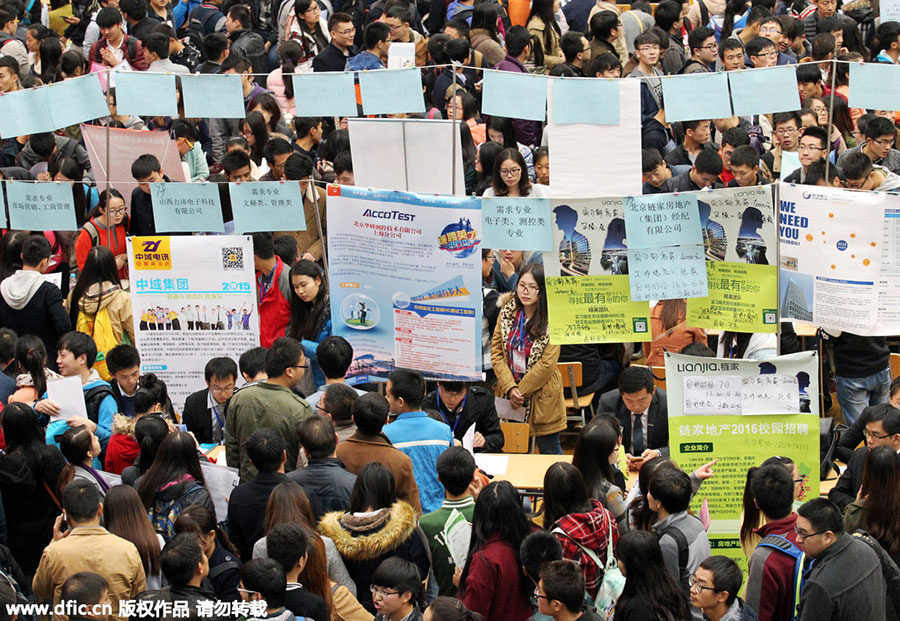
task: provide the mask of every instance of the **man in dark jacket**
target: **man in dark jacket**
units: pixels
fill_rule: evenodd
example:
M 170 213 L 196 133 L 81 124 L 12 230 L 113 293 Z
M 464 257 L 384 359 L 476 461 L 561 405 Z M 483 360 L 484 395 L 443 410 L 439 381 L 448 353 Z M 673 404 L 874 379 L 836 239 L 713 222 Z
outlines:
M 89 62 L 103 64 L 109 67 L 115 67 L 125 61 L 134 69 L 143 71 L 147 69 L 147 64 L 143 55 L 141 42 L 138 38 L 127 35 L 123 32 L 122 25 L 123 18 L 119 10 L 110 6 L 100 10 L 95 20 L 100 30 L 102 37 L 91 46 L 88 55 Z
M 221 443 L 224 437 L 225 421 L 228 403 L 234 393 L 234 389 L 237 376 L 237 366 L 230 357 L 218 357 L 210 360 L 205 366 L 204 373 L 208 389 L 198 391 L 189 395 L 185 402 L 182 419 L 188 430 L 193 432 L 199 443 Z
M 619 377 L 617 389 L 601 395 L 599 411 L 614 413 L 622 427 L 623 442 L 630 469 L 638 469 L 644 459 L 669 455 L 668 432 L 667 397 L 664 390 L 655 387 L 650 369 L 633 366 L 625 369 Z
M 808 557 L 815 560 L 809 572 L 800 597 L 799 621 L 818 621 L 824 619 L 885 619 L 886 594 L 885 581 L 879 557 L 865 542 L 845 534 L 841 512 L 835 504 L 823 498 L 816 498 L 799 507 L 796 528 L 798 545 Z
M 22 268 L 0 283 L 0 325 L 13 330 L 20 335 L 32 334 L 42 340 L 46 349 L 48 365 L 55 369 L 57 342 L 61 336 L 72 329 L 70 319 L 63 306 L 63 300 L 60 289 L 55 285 L 44 280 L 42 275 L 48 267 L 51 254 L 51 247 L 49 241 L 41 235 L 31 235 L 24 242 L 22 248 Z
M 163 548 L 160 555 L 160 565 L 162 573 L 169 585 L 157 591 L 146 591 L 137 598 L 141 601 L 160 601 L 173 602 L 186 601 L 190 610 L 196 611 L 201 602 L 210 607 L 217 599 L 207 578 L 209 574 L 209 562 L 204 554 L 198 538 L 194 533 L 181 533 L 173 537 Z
M 438 389 L 427 394 L 422 405 L 423 410 L 432 410 L 439 413 L 443 421 L 449 425 L 456 439 L 461 441 L 467 430 L 475 424 L 475 435 L 473 446 L 476 452 L 501 453 L 504 440 L 494 402 L 493 394 L 481 386 L 470 386 L 464 382 L 439 381 Z
M 328 20 L 328 25 L 331 41 L 312 61 L 313 72 L 323 72 L 344 71 L 348 61 L 354 54 L 354 37 L 356 30 L 351 16 L 346 13 L 339 12 L 331 15 Z
M 355 474 L 348 472 L 341 461 L 335 455 L 337 436 L 331 421 L 321 416 L 316 416 L 302 422 L 297 429 L 299 440 L 308 461 L 307 467 L 292 471 L 288 478 L 303 487 L 309 499 L 317 522 L 326 513 L 333 511 L 348 511 L 350 506 L 350 497 L 357 478 Z
M 236 5 L 231 7 L 226 17 L 226 30 L 231 41 L 230 49 L 232 53 L 238 53 L 251 62 L 254 73 L 264 73 L 266 69 L 265 61 L 266 55 L 265 42 L 259 34 L 250 29 L 251 18 L 249 10 L 246 5 Z
M 286 458 L 286 445 L 282 436 L 270 428 L 259 428 L 247 438 L 246 452 L 258 473 L 252 481 L 237 486 L 231 493 L 228 504 L 228 531 L 232 542 L 237 548 L 242 559 L 252 559 L 253 546 L 263 534 L 262 530 L 266 507 L 271 493 L 275 486 L 288 480 L 284 472 L 284 466 Z
M 524 63 L 529 59 L 532 53 L 532 41 L 531 36 L 525 28 L 520 26 L 513 26 L 507 31 L 506 44 L 506 57 L 495 66 L 495 70 L 523 73 L 527 73 Z M 522 119 L 513 119 L 513 125 L 518 142 L 528 146 L 540 145 L 542 126 L 541 122 Z

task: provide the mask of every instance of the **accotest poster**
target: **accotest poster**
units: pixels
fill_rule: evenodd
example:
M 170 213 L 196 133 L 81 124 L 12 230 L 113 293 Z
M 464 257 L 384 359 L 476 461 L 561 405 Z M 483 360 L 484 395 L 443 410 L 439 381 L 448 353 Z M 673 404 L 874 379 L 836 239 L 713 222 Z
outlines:
M 687 302 L 687 324 L 693 327 L 744 332 L 777 332 L 777 236 L 773 196 L 771 187 L 751 187 L 747 188 L 730 188 L 696 192 L 705 252 L 709 294 L 705 297 L 689 298 Z
M 816 352 L 802 352 L 763 360 L 733 360 L 706 358 L 666 353 L 665 360 L 671 458 L 688 472 L 717 458 L 714 477 L 705 481 L 692 501 L 693 512 L 699 515 L 705 502 L 708 506 L 710 524 L 708 531 L 713 554 L 726 554 L 747 568 L 739 539 L 742 510 L 741 502 L 748 468 L 759 465 L 768 458 L 776 455 L 789 457 L 794 461 L 803 480 L 801 501 L 819 496 L 818 360 Z
M 136 346 L 141 351 L 141 371 L 154 373 L 166 383 L 170 397 L 178 410 L 189 394 L 206 386 L 203 371 L 206 361 L 214 357 L 228 356 L 237 360 L 242 353 L 260 344 L 252 243 L 250 236 L 162 236 L 128 238 L 129 273 L 131 277 L 131 296 Z
M 329 275 L 333 334 L 346 338 L 354 348 L 354 358 L 347 377 L 358 383 L 385 378 L 392 369 L 400 367 L 416 369 L 433 378 L 481 379 L 480 199 L 370 190 L 335 185 L 328 188 Z
M 800 186 L 780 184 L 781 281 L 780 286 L 782 317 L 813 323 L 822 327 L 848 331 L 860 335 L 893 334 L 900 326 L 897 307 L 890 298 L 900 294 L 895 278 L 898 264 L 893 255 L 898 239 L 893 210 L 886 219 L 886 194 L 859 192 L 835 188 Z

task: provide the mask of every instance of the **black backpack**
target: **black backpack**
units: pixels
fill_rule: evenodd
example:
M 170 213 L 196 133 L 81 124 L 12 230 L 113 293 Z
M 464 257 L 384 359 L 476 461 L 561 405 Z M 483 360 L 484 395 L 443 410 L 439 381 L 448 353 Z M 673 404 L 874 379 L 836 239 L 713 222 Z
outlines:
M 678 552 L 678 560 L 679 578 L 678 583 L 681 588 L 686 599 L 690 602 L 690 571 L 688 570 L 689 552 L 689 546 L 686 537 L 682 531 L 676 527 L 672 526 L 656 534 L 660 541 L 664 535 L 671 535 L 676 541 Z
M 98 423 L 100 407 L 103 401 L 108 395 L 114 398 L 114 394 L 109 384 L 105 383 L 89 389 L 84 393 L 85 404 L 88 417 L 93 423 Z

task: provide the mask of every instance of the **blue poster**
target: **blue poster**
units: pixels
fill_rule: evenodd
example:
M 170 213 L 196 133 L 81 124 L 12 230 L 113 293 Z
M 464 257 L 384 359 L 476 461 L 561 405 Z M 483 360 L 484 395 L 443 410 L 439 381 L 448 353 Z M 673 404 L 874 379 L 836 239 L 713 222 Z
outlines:
M 5 181 L 5 186 L 10 218 L 10 228 L 21 230 L 29 230 L 78 231 L 76 220 L 72 184 L 65 182 L 44 182 L 40 183 Z
M 178 111 L 175 75 L 132 71 L 119 71 L 115 79 L 115 88 L 117 112 L 121 114 L 160 116 L 176 116 Z
M 306 230 L 306 221 L 299 181 L 278 182 L 266 182 L 230 183 L 229 189 L 236 233 L 244 233 L 266 231 Z
M 658 194 L 624 198 L 625 229 L 628 248 L 656 248 L 662 246 L 697 244 L 703 244 L 700 223 L 699 208 L 696 194 Z
M 482 199 L 482 214 L 484 230 L 483 241 L 485 247 L 493 249 L 544 251 L 552 250 L 552 236 L 550 198 L 492 197 Z
M 314 73 L 293 74 L 292 78 L 295 94 L 314 93 L 315 96 L 300 96 L 294 98 L 296 116 L 303 117 L 357 116 L 356 92 L 354 82 L 354 74 L 350 72 L 322 72 Z
M 232 74 L 214 74 L 212 75 L 198 75 L 180 76 L 182 85 L 184 102 L 184 113 L 187 118 L 243 118 L 245 114 L 245 107 L 242 87 L 241 76 Z
M 615 79 L 577 78 L 559 78 L 552 81 L 553 97 L 553 122 L 559 124 L 570 124 L 581 123 L 615 125 L 619 125 L 619 84 Z
M 154 220 L 157 232 L 163 234 L 182 232 L 192 233 L 197 232 L 211 232 L 224 233 L 224 226 L 218 184 L 212 183 L 170 183 L 150 183 Z
M 0 137 L 6 139 L 24 135 L 52 131 L 56 129 L 50 111 L 46 89 L 40 88 L 33 88 L 7 93 L 0 93 Z
M 360 189 L 348 186 L 329 186 L 328 195 L 329 279 L 333 335 L 345 337 L 354 348 L 354 358 L 347 376 L 353 384 L 385 378 L 391 370 L 402 367 L 420 370 L 428 378 L 476 381 L 481 378 L 481 207 L 479 199 Z
M 358 72 L 361 100 L 364 113 L 368 115 L 406 113 L 425 113 L 425 108 L 421 73 L 418 68 L 363 71 Z
M 731 102 L 728 87 L 728 78 L 725 72 L 716 73 L 700 73 L 662 77 L 663 97 L 667 122 L 727 118 L 732 116 Z
M 777 67 L 728 72 L 734 116 L 747 116 L 755 114 L 771 113 L 796 110 L 800 108 L 800 102 L 795 65 L 785 65 Z
M 91 73 L 84 76 L 72 78 L 42 87 L 47 90 L 48 104 L 51 110 L 55 127 L 62 128 L 103 117 L 109 116 L 109 108 L 103 92 L 98 74 Z
M 534 74 L 492 70 L 486 72 L 484 77 L 482 110 L 485 115 L 502 116 L 512 118 L 544 121 L 546 116 L 547 82 L 547 77 Z

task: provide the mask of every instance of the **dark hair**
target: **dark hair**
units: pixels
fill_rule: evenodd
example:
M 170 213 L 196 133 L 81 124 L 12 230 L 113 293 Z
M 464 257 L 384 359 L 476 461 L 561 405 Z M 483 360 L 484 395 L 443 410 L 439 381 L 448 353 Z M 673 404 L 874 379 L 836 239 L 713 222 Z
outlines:
M 102 307 L 105 287 L 103 283 L 109 283 L 115 286 L 121 286 L 121 282 L 113 253 L 107 246 L 97 245 L 89 249 L 82 270 L 71 293 L 71 302 L 69 310 L 71 325 L 76 326 L 82 299 L 86 296 L 94 285 L 98 285 L 99 290 L 98 297 L 85 300 L 85 306 L 91 305 L 85 310 L 92 310 L 96 314 Z M 88 365 L 93 366 L 93 360 Z
M 823 160 L 819 160 L 810 164 L 807 170 L 805 185 L 818 185 L 819 181 L 824 181 L 826 185 L 831 185 L 834 180 L 840 177 L 836 166 L 829 166 L 826 178 L 826 162 Z
M 51 37 L 41 40 L 39 50 L 39 55 L 41 67 L 41 72 L 40 76 L 41 80 L 44 84 L 61 81 L 62 80 L 60 64 L 63 48 L 58 38 L 54 37 Z
M 397 500 L 396 486 L 393 474 L 383 463 L 373 462 L 365 465 L 358 473 L 356 482 L 351 493 L 349 511 L 352 513 L 369 511 L 373 509 L 377 510 L 391 507 Z
M 286 234 L 276 236 L 273 241 L 275 254 L 279 257 L 286 266 L 290 266 L 297 262 L 299 255 L 297 241 L 292 235 Z M 265 157 L 271 164 L 274 160 L 274 156 L 273 151 L 278 150 L 287 149 L 279 154 L 290 153 L 292 149 L 287 141 L 279 138 L 272 138 L 267 144 L 265 151 Z M 276 140 L 279 144 L 276 149 L 270 150 L 269 146 Z
M 279 44 L 277 49 L 279 58 L 281 62 L 281 70 L 284 87 L 285 98 L 289 100 L 294 98 L 293 75 L 297 65 L 305 58 L 305 53 L 301 44 L 297 41 L 292 39 L 288 39 Z
M 266 356 L 266 372 L 269 378 L 276 378 L 285 374 L 288 369 L 295 366 L 302 359 L 304 354 L 302 345 L 297 340 L 287 337 L 282 337 L 275 340 L 269 349 Z
M 692 29 L 688 38 L 688 46 L 689 52 L 692 56 L 696 50 L 702 48 L 705 40 L 711 37 L 715 37 L 715 31 L 709 27 L 703 26 Z M 722 37 L 723 39 L 727 39 L 729 37 Z
M 608 11 L 598 11 L 589 19 L 589 31 L 593 39 L 599 41 L 608 41 L 612 34 L 612 30 L 616 29 L 620 27 L 620 17 L 616 12 Z
M 293 149 L 287 140 L 279 137 L 273 137 L 268 140 L 264 148 L 264 157 L 268 162 L 273 163 L 276 155 L 282 155 L 292 153 Z M 275 239 L 283 239 L 292 240 L 296 255 L 296 240 L 290 235 L 280 235 Z M 286 262 L 291 265 L 294 261 Z
M 206 364 L 204 370 L 204 378 L 208 384 L 213 378 L 226 379 L 230 377 L 236 380 L 238 376 L 238 371 L 237 366 L 232 358 L 223 356 L 210 359 Z
M 744 128 L 737 126 L 724 131 L 722 135 L 722 146 L 728 145 L 736 148 L 750 144 L 750 140 L 748 132 Z
M 552 534 L 544 530 L 537 530 L 527 535 L 522 541 L 519 547 L 520 561 L 528 577 L 536 584 L 539 579 L 540 569 L 545 563 L 563 559 L 563 553 L 560 541 Z
M 520 56 L 532 41 L 529 31 L 524 26 L 513 26 L 506 30 L 506 38 L 505 40 L 507 53 L 512 57 L 516 57 Z
M 21 256 L 23 266 L 32 267 L 37 267 L 43 260 L 51 258 L 51 246 L 49 242 L 43 235 L 37 234 L 27 235 L 22 245 Z
M 543 36 L 543 46 L 549 52 L 553 38 L 553 30 L 558 38 L 560 31 L 560 27 L 556 21 L 553 8 L 554 4 L 554 0 L 533 0 L 526 23 L 530 21 L 534 16 L 538 18 L 544 23 Z
M 425 382 L 421 373 L 410 369 L 404 369 L 396 369 L 389 374 L 388 379 L 391 385 L 391 393 L 396 400 L 402 398 L 407 406 L 412 408 L 416 408 L 420 407 L 425 397 Z
M 614 480 L 614 471 L 608 460 L 609 455 L 616 449 L 619 433 L 609 425 L 595 417 L 581 431 L 578 435 L 571 464 L 581 472 L 588 493 L 593 497 L 601 482 L 606 482 L 612 484 Z
M 739 50 L 744 51 L 744 45 L 740 39 L 730 38 L 720 40 L 718 54 L 719 58 L 723 61 L 726 53 L 733 50 Z
M 508 161 L 513 161 L 520 169 L 520 175 L 518 183 L 518 188 L 520 195 L 525 196 L 531 191 L 531 184 L 526 163 L 523 156 L 516 147 L 507 147 L 502 150 L 494 160 L 492 184 L 495 196 L 501 197 L 509 195 L 509 189 L 500 171 L 504 163 Z
M 61 588 L 61 601 L 70 601 L 80 605 L 89 606 L 99 604 L 105 591 L 109 591 L 109 582 L 102 576 L 92 572 L 78 572 L 67 577 Z M 12 602 L 2 602 L 8 605 L 17 603 L 14 597 Z M 158 553 L 158 543 L 156 543 Z
M 353 173 L 353 166 L 351 153 L 347 151 L 342 151 L 335 156 L 332 165 L 335 175 L 337 176 L 345 172 Z M 462 92 L 458 93 L 462 95 Z
M 753 531 L 760 526 L 760 511 L 769 518 L 774 520 L 783 518 L 790 515 L 793 501 L 794 482 L 789 470 L 782 464 L 770 464 L 748 470 L 744 494 L 744 515 L 740 533 L 742 541 L 749 541 Z
M 134 396 L 134 404 L 136 416 L 149 413 L 154 405 L 159 404 L 163 410 L 162 414 L 173 414 L 171 400 L 168 394 L 166 384 L 152 373 L 147 373 L 139 377 L 139 384 Z
M 308 554 L 311 547 L 311 537 L 307 530 L 302 525 L 291 523 L 285 523 L 273 527 L 266 536 L 267 556 L 279 563 L 286 574 L 292 571 L 303 556 Z M 312 537 L 317 536 L 313 533 Z
M 591 504 L 582 474 L 574 465 L 564 462 L 557 462 L 550 466 L 544 475 L 544 510 L 543 525 L 546 530 L 552 530 L 554 524 L 561 518 L 572 513 L 586 513 L 591 510 Z
M 817 497 L 805 503 L 798 508 L 797 513 L 809 521 L 813 529 L 820 532 L 831 531 L 836 535 L 843 534 L 843 521 L 840 509 L 831 501 L 823 497 Z
M 157 536 L 150 522 L 146 511 L 135 488 L 130 485 L 115 485 L 108 490 L 103 501 L 103 515 L 105 528 L 110 532 L 133 543 L 139 552 L 146 576 L 152 576 L 160 573 L 160 548 Z
M 178 533 L 164 546 L 160 554 L 160 563 L 163 575 L 168 583 L 174 586 L 184 586 L 192 579 L 203 558 L 203 551 L 198 535 L 193 532 Z
M 283 165 L 283 169 L 285 176 L 288 180 L 300 180 L 309 178 L 312 174 L 313 162 L 309 156 L 301 153 L 292 153 L 285 161 Z
M 659 2 L 653 15 L 657 26 L 661 29 L 667 32 L 671 30 L 674 24 L 681 21 L 682 13 L 682 8 L 680 4 L 671 0 L 665 0 Z
M 336 12 L 331 15 L 328 20 L 327 25 L 329 32 L 334 31 L 336 27 L 340 24 L 345 23 L 353 23 L 353 18 L 349 14 L 342 12 Z
M 305 277 L 318 281 L 318 290 L 314 299 L 306 303 L 295 293 L 291 295 L 290 308 L 290 320 L 287 332 L 288 336 L 298 340 L 317 340 L 323 325 L 330 315 L 328 287 L 326 274 L 320 266 L 312 261 L 301 259 L 290 267 L 290 280 L 293 288 L 293 277 Z
M 366 435 L 376 435 L 380 434 L 389 414 L 389 406 L 385 397 L 375 392 L 371 392 L 361 396 L 352 407 L 352 417 L 359 431 Z
M 825 151 L 824 158 L 827 154 L 829 147 L 829 142 L 826 130 L 818 126 L 811 126 L 805 128 L 801 134 L 801 138 L 806 137 L 812 137 L 818 140 L 821 146 Z
M 489 3 L 477 3 L 473 9 L 471 27 L 473 29 L 481 29 L 486 30 L 489 37 L 496 42 L 500 43 L 497 25 L 497 21 L 498 15 L 496 5 Z
M 151 154 L 143 154 L 133 161 L 131 168 L 131 172 L 134 179 L 139 180 L 147 178 L 154 172 L 162 172 L 162 167 L 156 156 Z
M 269 128 L 266 123 L 265 119 L 261 113 L 257 111 L 247 113 L 241 124 L 245 124 L 249 127 L 251 135 L 254 139 L 253 143 L 250 147 L 251 153 L 251 158 L 257 165 L 261 164 L 264 156 L 264 148 L 269 139 Z
M 470 31 L 470 26 L 465 18 L 455 17 L 445 23 L 444 27 L 445 29 L 449 27 L 455 29 L 459 34 L 461 38 L 468 39 Z
M 274 235 L 270 232 L 256 232 L 252 234 L 253 254 L 261 259 L 270 259 L 275 256 L 274 247 Z
M 77 478 L 70 482 L 62 491 L 60 499 L 61 504 L 69 519 L 75 522 L 84 522 L 97 516 L 101 500 L 99 487 L 92 482 L 82 478 Z
M 659 151 L 655 148 L 644 148 L 641 153 L 642 155 L 642 173 L 648 173 L 654 171 L 658 166 L 662 165 L 664 161 Z
M 651 394 L 654 390 L 653 375 L 647 367 L 629 366 L 621 372 L 618 379 L 617 386 L 621 394 L 632 394 L 644 390 Z
M 486 546 L 489 539 L 497 537 L 512 547 L 517 567 L 520 563 L 519 550 L 525 537 L 531 532 L 532 526 L 524 512 L 518 492 L 508 481 L 493 481 L 481 491 L 476 502 L 472 522 L 472 532 L 467 560 L 460 580 L 461 596 L 465 595 L 466 580 L 476 554 Z M 524 574 L 520 574 L 519 587 L 524 598 L 531 592 Z M 506 589 L 512 585 L 503 585 Z
M 326 404 L 328 412 L 335 423 L 350 423 L 352 420 L 352 409 L 359 396 L 355 389 L 343 383 L 337 383 L 328 386 L 319 401 L 320 406 Z
M 484 618 L 478 613 L 470 610 L 458 599 L 454 597 L 444 596 L 439 596 L 429 605 L 427 610 L 431 611 L 433 621 L 484 621 Z M 481 4 L 476 6 L 489 6 L 491 5 Z
M 87 66 L 87 61 L 83 54 L 75 50 L 68 50 L 62 54 L 60 61 L 60 69 L 65 76 L 74 76 L 79 68 L 82 69 L 82 73 L 86 72 Z
M 371 585 L 395 589 L 401 597 L 405 593 L 411 593 L 410 603 L 417 608 L 425 603 L 425 594 L 423 584 L 423 579 L 415 563 L 397 556 L 391 556 L 382 561 L 375 570 L 371 579 Z
M 753 168 L 759 165 L 759 152 L 751 146 L 747 145 L 736 147 L 736 149 L 732 152 L 730 159 L 732 167 L 735 166 L 746 166 L 752 169 Z
M 335 431 L 331 421 L 320 416 L 313 416 L 297 424 L 297 434 L 300 444 L 304 448 L 310 459 L 324 459 L 332 456 L 337 444 Z
M 257 558 L 246 562 L 240 570 L 241 582 L 245 589 L 258 593 L 265 600 L 268 607 L 273 608 L 283 607 L 284 603 L 287 584 L 285 572 L 280 563 L 270 558 Z
M 231 19 L 240 23 L 241 27 L 245 29 L 250 27 L 251 23 L 250 18 L 250 11 L 248 6 L 244 5 L 236 4 L 229 9 L 227 14 Z
M 896 521 L 897 512 L 900 508 L 900 497 L 896 492 L 900 485 L 900 457 L 891 446 L 879 446 L 869 450 L 866 456 L 860 493 L 860 497 L 865 499 L 860 527 L 865 530 L 878 541 L 888 554 L 895 555 L 900 551 L 900 526 Z
M 154 462 L 158 451 L 161 444 L 169 434 L 169 428 L 165 420 L 159 416 L 142 416 L 135 424 L 135 439 L 140 447 L 140 454 L 134 465 L 137 469 L 139 474 L 144 474 Z
M 91 368 L 95 363 L 98 353 L 96 345 L 93 339 L 88 335 L 84 333 L 76 331 L 72 331 L 63 335 L 59 340 L 57 344 L 57 349 L 71 352 L 74 357 L 77 358 L 83 355 L 86 357 L 86 364 L 87 368 Z
M 252 69 L 252 65 L 250 61 L 242 55 L 238 53 L 230 54 L 221 62 L 221 73 L 226 73 L 233 70 L 237 74 L 249 73 Z
M 85 461 L 89 459 L 89 455 L 93 442 L 93 434 L 84 426 L 69 427 L 60 435 L 55 437 L 58 439 L 60 451 L 65 458 L 67 462 L 60 472 L 57 484 L 57 493 L 61 495 L 66 486 L 75 478 L 75 465 L 83 465 Z
M 730 607 L 738 595 L 743 581 L 742 573 L 736 562 L 726 556 L 718 555 L 708 557 L 700 563 L 699 567 L 711 572 L 713 575 L 713 586 L 717 592 L 728 592 L 728 597 L 725 603 Z
M 192 504 L 183 508 L 174 524 L 175 533 L 193 532 L 200 536 L 204 536 L 210 532 L 214 532 L 217 546 L 221 545 L 231 555 L 238 557 L 238 553 L 231 542 L 226 532 L 217 524 L 215 513 L 204 505 L 198 504 Z
M 4 280 L 22 268 L 22 249 L 24 242 L 30 234 L 25 231 L 7 231 L 0 239 L 0 280 Z M 10 57 L 0 57 L 0 61 L 1 59 Z
M 849 151 L 843 159 L 842 169 L 844 177 L 849 180 L 858 180 L 863 179 L 873 172 L 874 168 L 872 161 L 867 155 L 860 150 L 855 151 Z
M 317 346 L 316 351 L 317 362 L 326 378 L 333 379 L 344 378 L 352 362 L 353 353 L 353 349 L 347 340 L 339 336 L 328 336 Z
M 475 474 L 476 466 L 474 458 L 465 448 L 454 446 L 445 450 L 438 458 L 436 462 L 437 477 L 448 493 L 457 496 L 462 495 L 471 483 Z
M 18 341 L 17 333 L 9 328 L 0 328 L 0 362 L 4 362 L 11 361 L 9 366 L 5 372 L 12 373 L 18 366 L 15 360 L 16 348 Z
M 896 21 L 882 21 L 876 30 L 874 39 L 871 46 L 872 52 L 872 61 L 876 62 L 877 57 L 881 49 L 889 49 L 893 43 L 897 42 L 898 37 L 900 37 L 900 24 Z
M 322 157 L 327 161 L 334 161 L 338 154 L 344 152 L 351 153 L 351 148 L 349 136 L 349 131 L 344 129 L 335 129 L 324 141 L 322 148 Z
M 100 9 L 95 19 L 96 24 L 100 28 L 110 28 L 121 24 L 123 20 L 122 14 L 118 9 L 111 7 L 105 7 Z
M 264 427 L 254 430 L 246 440 L 246 452 L 253 466 L 261 473 L 275 473 L 281 465 L 286 448 L 285 439 L 278 433 L 271 428 Z
M 801 63 L 797 65 L 796 74 L 798 83 L 812 83 L 817 84 L 822 81 L 822 74 L 817 64 L 813 63 Z
M 40 398 L 46 391 L 46 382 L 45 369 L 47 362 L 47 353 L 43 341 L 37 336 L 25 334 L 18 339 L 15 350 L 15 357 L 20 369 L 31 376 L 36 393 Z M 35 421 L 34 412 L 29 408 Z M 4 430 L 8 444 L 9 438 Z M 2 419 L 6 418 L 5 413 Z
M 481 144 L 477 152 L 477 155 L 482 167 L 482 171 L 478 175 L 478 179 L 475 188 L 475 194 L 480 196 L 487 187 L 491 187 L 493 179 L 493 175 L 494 163 L 498 154 L 502 151 L 503 147 L 499 144 L 488 140 Z
M 560 43 L 560 47 L 563 53 L 567 63 L 573 62 L 576 58 L 578 54 L 584 52 L 584 46 L 582 41 L 583 33 L 576 31 L 567 31 L 561 38 Z
M 39 156 L 43 160 L 48 160 L 52 153 L 56 145 L 56 141 L 53 133 L 47 132 L 32 134 L 28 141 L 28 142 L 35 154 Z
M 658 618 L 688 619 L 691 615 L 685 595 L 666 567 L 657 536 L 645 530 L 630 530 L 620 537 L 617 547 L 617 557 L 625 566 L 626 579 L 623 590 L 616 604 L 616 609 L 623 609 L 633 600 L 641 600 L 651 608 Z
M 717 151 L 713 149 L 704 149 L 695 157 L 694 166 L 699 173 L 718 175 L 722 173 L 723 164 L 722 160 Z
M 256 376 L 265 371 L 265 358 L 268 350 L 263 347 L 255 347 L 248 350 L 241 355 L 239 359 L 239 367 L 241 373 L 251 378 Z
M 692 488 L 690 478 L 686 473 L 677 468 L 665 468 L 654 473 L 650 480 L 649 487 L 649 492 L 662 506 L 668 513 L 672 514 L 687 510 L 689 506 L 692 494 Z
M 250 155 L 242 150 L 238 149 L 226 152 L 221 158 L 220 163 L 224 172 L 229 176 L 233 173 L 245 167 L 250 167 L 251 161 Z
M 160 33 L 152 32 L 149 34 L 145 35 L 142 41 L 143 47 L 151 53 L 155 54 L 161 59 L 167 59 L 169 56 L 169 38 L 167 35 Z
M 820 32 L 812 41 L 811 58 L 816 61 L 827 59 L 835 53 L 836 43 L 836 37 L 829 32 Z M 803 80 L 807 82 L 810 80 Z
M 47 468 L 44 464 L 49 452 L 57 457 L 56 448 L 46 446 L 45 436 L 31 407 L 23 403 L 17 402 L 10 402 L 4 407 L 2 417 L 2 427 L 6 444 L 6 451 L 8 455 L 21 455 L 31 473 L 30 480 L 37 484 L 37 489 L 43 488 L 40 483 L 42 474 Z M 20 339 L 20 343 L 25 340 L 38 338 L 30 335 L 26 335 Z
M 540 578 L 545 596 L 550 600 L 557 600 L 571 613 L 581 612 L 584 599 L 585 582 L 580 567 L 571 560 L 557 560 L 544 564 L 540 571 Z
M 371 50 L 376 48 L 379 43 L 390 39 L 390 26 L 383 22 L 372 22 L 365 27 L 364 32 L 364 44 L 366 50 Z
M 98 203 L 96 206 L 88 216 L 91 218 L 96 217 L 102 213 L 105 214 L 108 210 L 112 199 L 116 198 L 124 201 L 122 194 L 114 188 L 108 188 L 99 193 L 98 199 Z M 122 223 L 127 222 L 127 219 Z
M 153 505 L 157 493 L 164 485 L 184 478 L 185 474 L 201 485 L 205 485 L 205 481 L 198 459 L 195 440 L 191 435 L 185 432 L 177 431 L 166 436 L 160 444 L 156 457 L 143 477 L 138 489 L 143 505 L 149 510 Z M 191 485 L 191 481 L 187 479 L 177 484 L 182 488 L 186 485 Z
M 890 119 L 876 116 L 866 124 L 863 130 L 863 133 L 867 139 L 875 140 L 881 136 L 889 135 L 894 137 L 895 133 L 895 128 Z
M 214 61 L 220 58 L 228 48 L 229 40 L 225 33 L 215 32 L 204 36 L 202 42 L 203 51 L 207 59 Z M 287 89 L 287 82 L 285 82 L 286 87 Z
M 107 367 L 110 374 L 114 374 L 120 371 L 140 366 L 141 362 L 138 350 L 134 346 L 126 344 L 121 344 L 109 350 L 106 354 Z
M 547 332 L 548 326 L 548 320 L 547 299 L 545 281 L 544 268 L 542 263 L 533 262 L 529 263 L 523 263 L 518 272 L 519 282 L 525 274 L 531 274 L 537 284 L 539 297 L 537 306 L 531 318 L 526 322 L 526 328 L 529 338 L 535 340 L 541 337 Z M 514 302 L 517 310 L 524 310 L 521 301 L 517 293 L 514 298 Z

